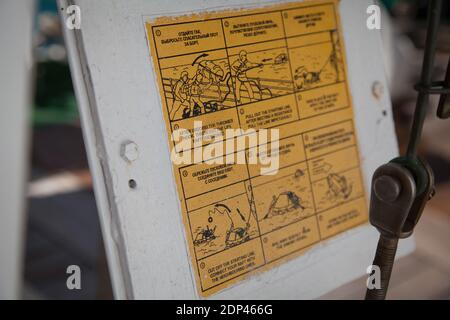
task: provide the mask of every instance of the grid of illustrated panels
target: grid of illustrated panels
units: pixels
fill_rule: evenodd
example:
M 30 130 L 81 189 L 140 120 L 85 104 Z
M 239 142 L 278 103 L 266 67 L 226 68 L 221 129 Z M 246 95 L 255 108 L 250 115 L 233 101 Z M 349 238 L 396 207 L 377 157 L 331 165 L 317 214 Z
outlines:
M 249 272 L 302 250 L 328 237 L 320 232 L 321 215 L 334 207 L 323 203 L 319 199 L 319 190 L 327 179 L 323 174 L 315 172 L 318 163 L 328 158 L 332 161 L 336 158 L 351 158 L 355 161 L 348 161 L 348 166 L 335 174 L 351 172 L 362 187 L 356 144 L 353 138 L 342 148 L 325 153 L 309 152 L 307 147 L 310 134 L 324 130 L 343 127 L 354 135 L 352 119 L 324 127 L 280 139 L 281 145 L 285 142 L 299 155 L 295 161 L 281 165 L 276 179 L 261 176 L 258 170 L 247 163 L 240 172 L 239 177 L 227 185 L 219 185 L 214 189 L 209 189 L 204 192 L 192 194 L 181 178 L 184 199 L 191 232 L 191 242 L 196 241 L 191 218 L 205 208 L 212 207 L 223 201 L 233 201 L 241 206 L 247 206 L 250 211 L 254 211 L 257 217 L 254 231 L 248 241 L 258 241 L 264 256 L 262 264 L 257 266 Z M 236 97 L 237 80 L 232 81 L 233 92 L 227 103 L 227 108 L 218 112 L 234 109 L 239 125 L 245 128 L 250 127 L 244 123 L 246 109 L 262 101 L 290 97 L 296 108 L 293 117 L 287 122 L 273 126 L 277 127 L 350 107 L 348 102 L 341 107 L 313 114 L 303 113 L 299 106 L 310 90 L 325 90 L 329 87 L 332 92 L 334 86 L 340 85 L 344 87 L 348 97 L 344 67 L 340 69 L 337 62 L 325 61 L 333 65 L 335 72 L 322 83 L 310 88 L 303 87 L 301 83 L 296 83 L 296 77 L 302 72 L 301 67 L 292 65 L 290 61 L 297 61 L 310 52 L 315 51 L 327 52 L 327 48 L 334 53 L 333 60 L 342 54 L 336 27 L 316 34 L 296 35 L 286 31 L 282 24 L 283 36 L 263 43 L 248 43 L 238 46 L 229 46 L 225 39 L 225 47 L 214 48 L 213 53 L 225 60 L 230 69 L 244 50 L 248 55 L 256 56 L 259 52 L 271 55 L 280 59 L 285 59 L 288 67 L 285 74 L 278 79 L 260 77 L 254 87 L 262 86 L 269 87 L 271 91 L 262 92 L 253 100 L 244 92 L 241 97 Z M 261 225 L 261 216 L 265 214 L 259 211 L 256 202 L 266 203 L 271 200 L 266 194 L 280 184 L 295 183 L 288 180 L 293 177 L 306 182 L 303 194 L 309 194 L 309 206 L 302 216 L 275 227 Z M 312 242 L 282 256 L 269 256 L 266 252 L 265 242 L 272 233 L 280 232 L 308 219 L 317 228 L 319 236 Z M 202 269 L 202 261 L 231 248 L 224 247 L 208 252 L 199 253 L 195 248 L 195 257 L 198 264 L 198 269 Z M 345 199 L 346 202 L 364 200 L 363 190 L 358 190 L 355 196 Z M 198 165 L 194 164 L 179 168 L 180 177 L 187 177 L 190 169 Z M 273 12 L 270 14 L 279 15 L 282 22 L 294 9 Z M 203 204 L 192 207 L 189 203 L 211 194 L 210 200 L 196 202 Z M 221 22 L 224 31 L 229 25 L 229 18 L 213 19 Z M 177 129 L 179 120 L 170 119 L 172 129 Z M 244 154 L 247 160 L 251 150 L 247 149 Z M 204 288 L 202 284 L 202 291 L 211 290 L 214 286 Z M 227 194 L 227 187 L 237 191 Z M 205 114 L 200 114 L 189 118 L 201 118 Z M 233 279 L 229 277 L 216 285 Z M 166 95 L 166 108 L 169 104 Z M 264 128 L 272 128 L 269 124 Z M 160 78 L 164 81 L 163 73 Z M 340 206 L 342 202 L 334 205 Z M 241 272 L 236 277 L 242 276 Z

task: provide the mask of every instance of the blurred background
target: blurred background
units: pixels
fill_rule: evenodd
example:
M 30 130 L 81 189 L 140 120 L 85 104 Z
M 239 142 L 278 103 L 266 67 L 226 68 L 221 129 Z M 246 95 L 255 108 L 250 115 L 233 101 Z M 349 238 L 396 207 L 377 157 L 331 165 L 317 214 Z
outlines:
M 52 0 L 40 0 L 35 3 L 36 8 L 33 29 L 34 88 L 29 123 L 31 127 L 27 166 L 29 167 L 28 175 L 25 231 L 26 235 L 23 277 L 24 287 L 19 296 L 26 299 L 113 299 L 92 185 L 92 181 L 87 162 L 79 118 L 56 2 Z M 434 170 L 436 178 L 436 195 L 430 202 L 416 230 L 417 249 L 414 254 L 402 259 L 395 265 L 388 298 L 395 299 L 450 299 L 450 122 L 436 119 L 437 99 L 433 98 L 425 125 L 420 154 L 427 159 Z M 386 0 L 381 3 L 386 11 L 382 13 L 382 28 L 387 74 L 392 98 L 398 140 L 401 152 L 405 151 L 416 95 L 413 86 L 418 80 L 421 68 L 426 29 L 426 13 L 427 1 Z M 443 19 L 438 42 L 438 51 L 433 79 L 443 80 L 450 53 L 450 2 L 444 1 Z M 359 279 L 324 296 L 329 299 L 361 299 L 364 295 L 364 279 Z M 83 271 L 83 290 L 66 290 L 66 267 L 74 264 L 80 266 Z

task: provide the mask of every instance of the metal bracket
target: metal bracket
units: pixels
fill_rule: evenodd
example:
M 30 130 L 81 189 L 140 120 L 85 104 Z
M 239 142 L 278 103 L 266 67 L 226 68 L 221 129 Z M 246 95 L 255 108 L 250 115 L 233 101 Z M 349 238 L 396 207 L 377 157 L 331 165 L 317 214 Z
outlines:
M 450 58 L 448 64 L 444 81 L 437 81 L 431 82 L 431 85 L 427 86 L 419 83 L 414 86 L 414 89 L 420 93 L 427 95 L 435 94 L 440 95 L 440 98 L 437 111 L 437 116 L 442 119 L 446 119 L 450 117 Z

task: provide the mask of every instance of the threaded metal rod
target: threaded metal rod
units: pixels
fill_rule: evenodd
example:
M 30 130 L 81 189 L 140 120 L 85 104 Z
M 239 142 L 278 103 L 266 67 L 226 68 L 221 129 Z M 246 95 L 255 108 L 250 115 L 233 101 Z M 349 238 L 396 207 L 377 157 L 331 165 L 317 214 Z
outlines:
M 386 296 L 392 271 L 398 243 L 398 238 L 388 238 L 382 235 L 380 235 L 379 241 L 377 247 L 376 254 L 372 265 L 378 266 L 380 269 L 380 289 L 367 289 L 365 299 L 368 300 L 384 300 Z

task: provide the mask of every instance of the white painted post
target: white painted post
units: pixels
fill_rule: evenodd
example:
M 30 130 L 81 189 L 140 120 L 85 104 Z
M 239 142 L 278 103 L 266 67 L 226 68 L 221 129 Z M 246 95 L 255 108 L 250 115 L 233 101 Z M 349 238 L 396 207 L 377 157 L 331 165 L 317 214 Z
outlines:
M 0 167 L 0 299 L 20 299 L 21 290 L 23 263 L 22 264 L 25 229 L 25 207 L 26 201 L 25 194 L 28 169 L 29 124 L 31 92 L 32 58 L 32 30 L 34 6 L 34 2 L 26 0 L 8 0 L 0 2 L 0 41 L 1 45 L 0 56 L 0 151 L 1 156 Z

